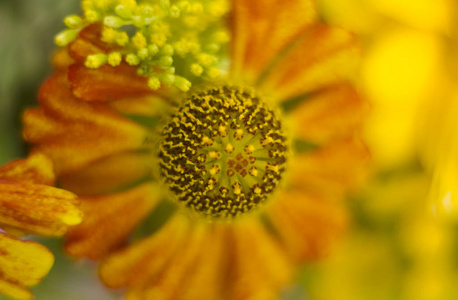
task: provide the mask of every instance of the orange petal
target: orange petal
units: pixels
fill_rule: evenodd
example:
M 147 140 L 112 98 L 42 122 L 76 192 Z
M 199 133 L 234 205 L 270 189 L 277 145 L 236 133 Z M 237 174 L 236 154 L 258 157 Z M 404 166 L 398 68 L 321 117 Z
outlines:
M 347 81 L 355 76 L 359 64 L 360 50 L 353 35 L 342 29 L 329 27 L 324 25 L 316 25 L 309 29 L 291 50 L 279 59 L 271 69 L 267 77 L 262 83 L 262 87 L 275 95 L 280 99 L 290 99 L 322 88 L 329 85 Z
M 24 136 L 31 143 L 39 144 L 39 149 L 53 159 L 57 174 L 76 171 L 101 158 L 117 153 L 147 147 L 150 139 L 150 133 L 144 128 L 107 107 L 101 104 L 92 104 L 79 101 L 73 97 L 68 88 L 68 84 L 63 76 L 55 76 L 44 84 L 40 93 L 40 100 L 44 110 L 38 109 L 27 110 L 24 115 Z
M 27 159 L 22 159 L 14 161 L 0 167 L 0 179 L 6 181 L 22 183 L 40 184 L 47 185 L 54 185 L 55 181 L 55 177 L 53 171 L 53 166 L 52 161 L 42 153 L 36 152 L 30 155 Z
M 0 224 L 3 224 L 33 233 L 45 235 L 61 235 L 66 231 L 68 226 L 78 224 L 82 218 L 80 211 L 75 207 L 76 199 L 75 195 L 66 191 L 48 186 L 31 184 L 16 184 L 0 181 Z
M 348 136 L 362 128 L 362 125 L 368 109 L 367 103 L 359 96 L 352 86 L 348 84 L 331 87 L 319 93 L 315 96 L 309 99 L 305 99 L 302 103 L 293 109 L 289 115 L 294 132 L 295 137 L 318 144 L 326 143 L 331 140 Z
M 61 48 L 54 54 L 52 62 L 54 67 L 59 71 L 66 71 L 69 66 L 75 63 L 75 62 L 68 52 L 68 48 Z
M 100 278 L 108 287 L 115 288 L 130 286 L 142 286 L 156 276 L 182 244 L 185 238 L 190 232 L 191 227 L 188 219 L 181 215 L 177 214 L 169 220 L 167 224 L 156 233 L 147 238 L 135 243 L 127 248 L 116 252 L 103 261 L 100 266 L 99 271 Z
M 299 187 L 324 194 L 329 194 L 335 196 L 340 196 L 361 181 L 367 173 L 370 157 L 368 148 L 356 137 L 350 137 L 345 139 L 336 141 L 313 152 L 309 152 L 305 154 L 298 154 L 294 157 L 290 166 L 289 180 L 291 185 Z
M 85 215 L 82 223 L 70 229 L 66 236 L 68 239 L 65 246 L 66 251 L 73 256 L 80 257 L 85 256 L 95 260 L 99 259 L 124 241 L 141 220 L 156 206 L 161 199 L 161 191 L 157 185 L 149 183 L 137 187 L 131 190 L 121 193 L 111 195 L 87 197 L 81 197 L 81 209 Z
M 66 174 L 60 177 L 59 181 L 62 188 L 66 189 L 81 195 L 93 195 L 106 193 L 110 193 L 123 188 L 141 180 L 151 175 L 153 168 L 152 162 L 151 162 L 153 154 L 148 152 L 128 152 L 124 153 L 116 154 L 92 163 L 86 167 L 76 172 Z
M 77 38 L 73 42 L 69 44 L 68 49 L 69 53 L 73 59 L 79 62 L 84 63 L 88 55 L 102 53 L 106 53 L 119 50 L 121 47 L 114 44 L 108 44 L 101 41 L 101 36 L 102 24 L 98 23 L 90 25 L 86 27 L 79 33 Z
M 152 94 L 152 90 L 147 85 L 148 77 L 139 76 L 135 67 L 130 66 L 122 62 L 119 66 L 114 67 L 107 65 L 102 66 L 97 69 L 89 69 L 81 64 L 74 64 L 69 69 L 68 77 L 71 83 L 72 91 L 76 97 L 86 101 L 109 101 L 131 96 L 139 96 L 147 94 Z
M 277 0 L 250 1 L 242 0 L 234 0 L 233 7 L 232 30 L 233 34 L 232 41 L 232 74 L 236 77 L 244 76 L 244 77 L 252 80 L 256 78 L 279 53 L 283 49 L 297 38 L 305 28 L 315 21 L 316 17 L 316 12 L 312 0 L 291 0 L 287 1 Z
M 296 190 L 285 191 L 269 208 L 268 212 L 272 223 L 282 238 L 285 245 L 292 256 L 298 261 L 315 259 L 323 256 L 327 254 L 334 241 L 341 233 L 345 225 L 345 218 L 344 209 L 335 203 L 328 202 L 311 195 L 301 190 L 295 189 Z
M 168 264 L 157 274 L 153 280 L 150 280 L 140 287 L 135 287 L 130 290 L 127 295 L 126 300 L 153 300 L 157 299 L 166 300 L 173 300 L 182 293 L 182 285 L 190 278 L 194 276 L 194 272 L 199 266 L 197 259 L 201 253 L 205 251 L 208 244 L 208 240 L 209 236 L 206 231 L 206 223 L 200 223 L 195 225 L 186 237 L 186 239 L 180 248 L 170 260 Z
M 226 230 L 220 225 L 215 225 L 208 234 L 202 250 L 198 258 L 196 258 L 196 265 L 193 269 L 189 270 L 185 280 L 180 287 L 180 293 L 176 295 L 176 300 L 194 300 L 198 299 L 215 300 L 225 299 L 227 280 L 228 282 L 227 273 L 230 254 L 229 256 L 228 246 L 229 242 Z
M 275 240 L 267 233 L 265 229 L 257 219 L 235 223 L 229 228 L 233 234 L 234 242 L 234 251 L 233 272 L 231 280 L 232 284 L 230 299 L 235 300 L 261 299 L 270 300 L 277 299 L 280 289 L 292 280 L 292 272 L 293 266 Z
M 50 251 L 45 247 L 33 241 L 23 241 L 0 233 L 0 292 L 14 298 L 21 299 L 29 299 L 34 298 L 25 286 L 31 286 L 36 284 L 48 273 L 54 262 L 54 257 Z

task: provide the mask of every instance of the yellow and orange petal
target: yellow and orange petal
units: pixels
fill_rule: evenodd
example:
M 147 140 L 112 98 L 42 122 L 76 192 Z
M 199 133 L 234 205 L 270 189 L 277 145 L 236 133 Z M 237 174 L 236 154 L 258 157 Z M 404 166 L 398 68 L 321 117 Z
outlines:
M 233 224 L 228 230 L 231 234 L 233 246 L 233 254 L 232 267 L 228 270 L 232 273 L 229 282 L 229 299 L 234 300 L 244 300 L 259 299 L 272 300 L 277 299 L 279 290 L 287 285 L 293 278 L 295 266 L 292 259 L 266 229 L 259 220 L 248 220 Z
M 135 228 L 152 210 L 158 203 L 161 199 L 162 194 L 157 184 L 153 183 L 147 183 L 136 187 L 127 191 L 110 195 L 94 196 L 81 196 L 81 209 L 84 214 L 84 220 L 80 225 L 70 229 L 66 236 L 68 240 L 65 245 L 65 249 L 68 254 L 77 257 L 81 257 L 85 256 L 95 260 L 99 259 L 115 249 Z
M 53 170 L 53 163 L 48 157 L 41 153 L 35 152 L 36 153 L 31 153 L 29 157 L 25 159 L 17 160 L 11 162 L 0 167 L 0 180 L 11 182 L 19 182 L 22 184 L 33 184 L 54 185 L 55 181 L 55 176 Z
M 16 299 L 25 300 L 32 299 L 33 295 L 27 287 L 35 285 L 48 273 L 54 262 L 54 258 L 51 252 L 45 247 L 33 241 L 23 241 L 4 234 L 0 233 L 0 293 Z
M 294 136 L 299 139 L 315 144 L 322 145 L 341 138 L 352 136 L 361 129 L 366 116 L 369 110 L 368 104 L 361 98 L 353 86 L 349 82 L 337 85 L 333 85 L 304 96 L 304 100 L 293 109 L 289 115 L 290 122 Z
M 253 1 L 235 0 L 233 3 L 233 8 L 231 24 L 232 37 L 231 44 L 231 72 L 235 78 L 245 77 L 250 80 L 258 77 L 265 68 L 288 45 L 295 40 L 312 24 L 316 21 L 317 16 L 313 1 L 307 0 L 293 0 L 285 2 L 280 0 L 258 1 Z
M 75 225 L 81 222 L 82 216 L 80 212 L 75 206 L 77 204 L 76 195 L 67 191 L 43 185 L 29 184 L 21 184 L 5 182 L 0 182 L 0 223 L 12 227 L 32 233 L 52 236 L 61 235 L 66 232 L 69 225 Z
M 42 144 L 39 149 L 53 160 L 58 175 L 76 171 L 99 159 L 119 152 L 148 147 L 149 134 L 144 128 L 122 116 L 112 109 L 104 105 L 96 103 L 86 103 L 76 99 L 71 92 L 69 83 L 64 75 L 57 74 L 46 82 L 41 89 L 39 98 L 42 108 L 32 109 L 25 112 L 24 117 L 25 128 L 24 135 L 29 142 Z
M 366 145 L 362 142 L 359 137 L 350 137 L 333 141 L 324 147 L 314 151 L 303 153 L 297 153 L 294 158 L 294 163 L 290 164 L 289 175 L 290 186 L 299 187 L 327 197 L 336 198 L 340 198 L 347 192 L 359 184 L 366 178 L 367 172 L 371 159 L 369 151 Z M 352 168 L 347 167 L 352 165 Z
M 321 258 L 328 255 L 337 238 L 342 234 L 346 227 L 346 220 L 345 209 L 341 204 L 333 202 L 324 197 L 315 195 L 308 190 L 296 188 L 284 192 L 278 197 L 281 197 L 268 208 L 268 212 L 271 222 L 288 252 L 296 261 L 313 260 Z
M 290 99 L 330 86 L 348 82 L 355 76 L 359 63 L 359 46 L 354 36 L 343 29 L 330 27 L 320 24 L 316 24 L 306 30 L 298 41 L 291 43 L 290 48 L 277 59 L 269 69 L 261 84 L 261 88 L 265 89 L 271 94 L 276 96 L 280 99 Z

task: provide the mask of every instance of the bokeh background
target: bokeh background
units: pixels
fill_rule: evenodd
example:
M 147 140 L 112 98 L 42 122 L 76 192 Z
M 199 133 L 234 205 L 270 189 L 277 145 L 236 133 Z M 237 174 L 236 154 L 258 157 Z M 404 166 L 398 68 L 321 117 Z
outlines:
M 348 198 L 349 224 L 344 237 L 338 241 L 332 253 L 322 261 L 304 266 L 293 286 L 287 288 L 282 298 L 290 300 L 458 300 L 458 220 L 456 192 L 458 185 L 458 5 L 455 0 L 316 0 L 324 22 L 351 30 L 359 37 L 363 53 L 360 74 L 355 78 L 360 90 L 371 103 L 371 111 L 364 134 L 373 154 L 373 165 L 367 182 Z M 79 0 L 0 0 L 0 164 L 26 155 L 28 149 L 21 139 L 21 113 L 25 107 L 34 106 L 39 86 L 51 73 L 50 66 L 51 55 L 56 48 L 53 42 L 53 36 L 63 28 L 62 20 L 65 16 L 79 11 Z M 56 254 L 56 264 L 43 282 L 33 289 L 37 300 L 93 300 L 119 299 L 119 294 L 105 290 L 98 281 L 95 266 L 89 261 L 74 262 L 62 254 L 60 239 L 40 239 Z

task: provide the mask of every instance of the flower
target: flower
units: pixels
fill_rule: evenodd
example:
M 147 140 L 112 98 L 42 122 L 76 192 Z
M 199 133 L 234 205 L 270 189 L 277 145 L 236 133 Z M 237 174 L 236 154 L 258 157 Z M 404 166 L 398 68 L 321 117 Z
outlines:
M 99 22 L 83 28 L 74 40 L 55 56 L 56 74 L 43 85 L 39 95 L 40 106 L 24 113 L 24 135 L 29 142 L 52 158 L 60 185 L 79 195 L 85 219 L 67 234 L 66 251 L 73 256 L 102 260 L 99 271 L 102 281 L 110 288 L 128 287 L 127 299 L 272 299 L 293 279 L 295 266 L 325 255 L 336 236 L 342 231 L 345 223 L 342 198 L 362 177 L 369 158 L 368 151 L 358 136 L 368 107 L 350 82 L 357 65 L 358 47 L 353 36 L 340 28 L 331 28 L 319 23 L 311 1 L 291 1 L 284 3 L 268 1 L 234 1 L 230 27 L 232 34 L 229 75 L 219 81 L 207 81 L 185 94 L 175 89 L 164 87 L 154 92 L 148 87 L 148 79 L 137 74 L 136 68 L 123 61 L 118 66 L 106 65 L 93 69 L 87 67 L 87 57 L 109 50 L 111 46 L 100 38 L 104 28 Z
M 0 167 L 0 226 L 1 230 L 0 235 L 0 293 L 18 299 L 31 299 L 34 295 L 26 288 L 36 284 L 48 273 L 54 261 L 54 256 L 47 248 L 33 241 L 24 241 L 13 236 L 30 233 L 48 236 L 59 236 L 65 233 L 69 225 L 77 225 L 82 219 L 79 210 L 75 207 L 76 201 L 76 196 L 69 192 L 51 187 L 54 183 L 54 175 L 52 171 L 52 163 L 47 157 L 40 153 L 33 153 L 27 159 L 17 160 Z
M 79 32 L 88 26 L 103 23 L 98 39 L 110 46 L 101 49 L 92 43 L 91 53 L 84 57 L 86 68 L 97 69 L 104 65 L 117 66 L 123 61 L 132 66 L 137 66 L 137 73 L 148 78 L 148 86 L 156 91 L 162 84 L 175 86 L 184 91 L 188 91 L 191 85 L 190 79 L 195 81 L 202 77 L 207 79 L 219 77 L 216 67 L 218 63 L 218 55 L 222 47 L 228 40 L 228 35 L 221 21 L 221 16 L 225 14 L 229 8 L 226 0 L 215 0 L 197 1 L 191 0 L 170 2 L 165 0 L 155 2 L 151 1 L 145 1 L 138 3 L 133 0 L 87 0 L 82 2 L 84 17 L 73 15 L 66 17 L 64 21 L 68 28 L 57 35 L 55 41 L 60 46 L 65 46 L 75 40 Z M 131 30 L 135 30 L 134 34 L 128 35 Z

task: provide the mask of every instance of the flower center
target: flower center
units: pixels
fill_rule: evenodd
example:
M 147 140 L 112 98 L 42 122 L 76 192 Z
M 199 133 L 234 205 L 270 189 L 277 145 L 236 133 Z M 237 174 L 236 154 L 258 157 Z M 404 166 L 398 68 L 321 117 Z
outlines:
M 251 211 L 266 201 L 278 185 L 284 172 L 288 149 L 286 136 L 283 131 L 281 123 L 271 109 L 251 91 L 236 87 L 225 86 L 211 89 L 193 95 L 184 102 L 163 130 L 163 140 L 160 147 L 160 168 L 162 176 L 179 201 L 196 211 L 214 217 L 232 217 Z

